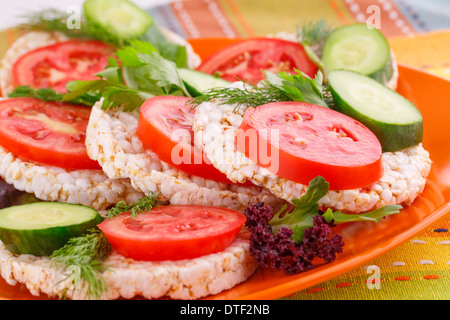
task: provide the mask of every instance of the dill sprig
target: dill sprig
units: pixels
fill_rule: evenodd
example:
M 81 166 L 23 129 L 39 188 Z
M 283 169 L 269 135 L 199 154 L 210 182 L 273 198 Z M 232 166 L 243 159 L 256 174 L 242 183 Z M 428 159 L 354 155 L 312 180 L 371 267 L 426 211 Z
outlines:
M 108 292 L 108 286 L 101 273 L 109 269 L 109 266 L 103 263 L 113 249 L 104 235 L 98 228 L 88 230 L 86 234 L 81 236 L 72 238 L 67 242 L 65 246 L 53 252 L 51 256 L 51 267 L 62 268 L 67 272 L 70 272 L 64 280 L 70 280 L 72 284 L 71 288 L 65 288 L 61 294 L 64 298 L 68 290 L 81 290 L 84 294 L 86 299 L 100 299 L 104 293 Z M 129 205 L 124 201 L 118 202 L 115 207 L 111 208 L 108 212 L 106 219 L 110 219 L 124 212 L 131 212 L 132 217 L 135 218 L 137 214 L 148 211 L 159 204 L 158 198 L 160 194 L 150 193 L 148 195 L 137 201 Z
M 101 231 L 97 229 L 91 229 L 88 234 L 70 239 L 65 246 L 53 252 L 51 259 L 51 267 L 64 268 L 73 272 L 66 278 L 72 280 L 73 290 L 83 290 L 86 299 L 99 299 L 108 289 L 106 281 L 101 277 L 101 273 L 109 268 L 103 262 L 111 251 L 111 246 Z M 65 291 L 71 289 L 66 287 Z
M 313 20 L 297 24 L 297 36 L 301 43 L 308 46 L 313 47 L 317 47 L 321 49 L 326 39 L 332 30 L 333 28 L 323 19 L 319 19 L 321 20 L 313 21 Z
M 333 29 L 325 20 L 321 19 L 316 21 L 311 20 L 311 21 L 300 23 L 297 26 L 297 38 L 304 48 L 306 53 L 311 60 L 317 65 L 324 75 L 325 79 L 326 77 L 325 69 L 321 60 L 322 53 L 325 42 L 328 36 Z
M 152 193 L 152 192 L 135 202 L 128 205 L 125 201 L 120 201 L 113 207 L 109 209 L 106 218 L 111 218 L 125 212 L 130 212 L 133 219 L 140 213 L 148 211 L 152 208 L 158 205 L 158 199 L 161 193 Z
M 254 107 L 272 102 L 283 101 L 289 101 L 291 100 L 284 90 L 268 84 L 267 86 L 261 87 L 252 86 L 251 90 L 249 87 L 239 88 L 213 88 L 205 91 L 201 95 L 189 100 L 187 103 L 193 108 L 204 102 L 216 100 L 218 104 L 232 104 L 236 105 L 236 109 L 243 107 Z
M 299 70 L 295 70 L 296 73 L 292 74 L 285 72 L 280 72 L 276 74 L 265 71 L 266 78 L 256 85 L 245 83 L 242 88 L 233 87 L 221 88 L 213 88 L 192 99 L 188 100 L 187 104 L 194 108 L 204 102 L 213 101 L 219 104 L 228 104 L 235 105 L 235 111 L 242 107 L 256 107 L 270 102 L 291 101 L 306 102 L 317 105 L 328 107 L 327 103 L 324 99 L 324 91 L 322 71 L 318 71 L 314 79 L 312 79 Z

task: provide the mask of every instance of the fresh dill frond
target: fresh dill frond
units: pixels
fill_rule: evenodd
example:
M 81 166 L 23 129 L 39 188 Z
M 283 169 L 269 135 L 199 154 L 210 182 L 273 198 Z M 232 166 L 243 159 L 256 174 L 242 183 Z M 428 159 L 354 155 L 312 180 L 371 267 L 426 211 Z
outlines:
M 329 25 L 327 21 L 322 19 L 316 21 L 312 20 L 305 22 L 297 24 L 297 36 L 299 40 L 302 44 L 307 45 L 311 47 L 317 47 L 322 48 L 325 41 L 328 36 L 333 28 Z
M 106 281 L 100 274 L 109 268 L 103 262 L 111 251 L 111 247 L 108 241 L 101 231 L 97 229 L 90 229 L 88 233 L 82 236 L 71 238 L 65 246 L 53 252 L 51 256 L 51 267 L 62 268 L 67 271 L 71 272 L 66 279 L 72 280 L 73 288 L 66 288 L 66 290 L 81 290 L 85 295 L 85 299 L 99 299 L 108 289 Z
M 319 70 L 314 79 L 310 78 L 301 71 L 295 70 L 296 74 L 291 74 L 284 72 L 275 73 L 266 72 L 266 78 L 256 85 L 246 84 L 241 88 L 232 87 L 220 88 L 214 88 L 207 90 L 200 95 L 192 99 L 188 100 L 187 104 L 193 109 L 203 102 L 213 101 L 219 104 L 228 104 L 235 105 L 235 111 L 242 107 L 255 107 L 272 102 L 291 101 L 306 102 L 317 105 L 328 107 L 328 105 L 324 100 L 324 90 L 322 73 Z
M 236 105 L 236 110 L 242 107 L 254 107 L 272 102 L 283 101 L 288 101 L 290 100 L 285 91 L 271 85 L 260 87 L 252 86 L 252 88 L 214 88 L 207 90 L 200 95 L 192 99 L 188 100 L 187 104 L 193 109 L 202 103 L 214 100 L 219 104 L 232 104 Z
M 108 292 L 108 286 L 101 273 L 109 269 L 109 266 L 104 263 L 112 248 L 105 235 L 99 229 L 95 228 L 89 230 L 86 234 L 81 236 L 72 238 L 67 242 L 65 246 L 53 252 L 51 256 L 51 267 L 62 268 L 67 273 L 71 273 L 62 281 L 70 280 L 72 285 L 61 292 L 61 296 L 65 297 L 68 290 L 81 290 L 84 294 L 86 299 L 100 299 L 104 293 Z M 148 211 L 159 204 L 158 198 L 160 194 L 150 193 L 148 195 L 137 201 L 129 205 L 125 201 L 121 201 L 108 211 L 106 219 L 110 219 L 123 212 L 130 212 L 134 219 L 139 213 Z
M 298 41 L 302 44 L 308 57 L 315 63 L 324 74 L 325 79 L 326 77 L 325 69 L 321 60 L 321 57 L 324 45 L 327 38 L 333 29 L 324 19 L 319 19 L 321 20 L 313 21 L 313 20 L 297 24 L 297 37 Z
M 135 202 L 128 205 L 125 201 L 120 201 L 113 207 L 109 209 L 106 217 L 109 219 L 122 213 L 126 212 L 130 212 L 133 219 L 140 213 L 148 211 L 154 207 L 158 205 L 158 199 L 161 193 L 154 193 L 152 192 Z

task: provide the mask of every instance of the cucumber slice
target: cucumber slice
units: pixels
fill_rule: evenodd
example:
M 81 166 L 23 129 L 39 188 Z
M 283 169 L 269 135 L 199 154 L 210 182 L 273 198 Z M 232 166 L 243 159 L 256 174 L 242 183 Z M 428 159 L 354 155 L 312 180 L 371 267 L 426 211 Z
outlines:
M 396 92 L 388 88 L 371 78 L 351 71 L 343 70 L 337 70 L 329 73 L 328 80 L 334 102 L 334 108 L 339 111 L 357 120 L 362 123 L 372 131 L 378 138 L 382 146 L 383 152 L 393 152 L 419 144 L 422 140 L 423 136 L 423 120 L 420 111 L 408 100 Z
M 64 246 L 70 238 L 82 235 L 87 230 L 96 226 L 103 220 L 97 211 L 87 206 L 73 204 L 52 202 L 37 202 L 35 203 L 14 206 L 0 210 L 0 239 L 9 251 L 16 254 L 32 254 L 38 256 L 46 256 L 51 255 L 53 251 Z
M 185 85 L 188 91 L 193 97 L 201 95 L 204 92 L 209 89 L 221 87 L 226 87 L 230 85 L 230 82 L 212 75 L 204 73 L 199 71 L 182 68 L 178 69 L 179 74 Z
M 381 83 L 385 83 L 393 76 L 393 71 L 390 48 L 388 42 L 381 32 L 374 28 L 369 29 L 366 24 L 357 23 L 350 25 L 339 27 L 332 31 L 325 42 L 322 54 L 322 60 L 327 73 L 334 70 L 343 69 L 357 72 L 372 77 Z
M 144 34 L 146 31 L 154 22 L 153 18 L 145 11 L 135 5 L 131 2 L 126 0 L 88 0 L 84 2 L 84 13 L 87 21 L 101 28 L 107 32 L 121 39 L 129 39 L 136 38 Z

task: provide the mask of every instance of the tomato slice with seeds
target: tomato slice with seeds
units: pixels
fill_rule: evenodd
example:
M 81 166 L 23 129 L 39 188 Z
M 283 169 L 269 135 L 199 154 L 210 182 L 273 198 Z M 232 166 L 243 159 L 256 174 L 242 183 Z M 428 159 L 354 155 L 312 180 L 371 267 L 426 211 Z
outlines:
M 107 65 L 109 56 L 113 55 L 113 48 L 101 42 L 92 40 L 83 41 L 79 40 L 70 40 L 38 48 L 23 55 L 14 63 L 12 71 L 13 81 L 13 86 L 26 85 L 36 88 L 51 88 L 58 92 L 67 92 L 66 86 L 67 82 L 74 80 L 93 80 L 98 78 L 95 74 L 103 70 Z
M 70 169 L 100 169 L 99 164 L 88 157 L 85 145 L 85 136 L 91 110 L 89 107 L 56 102 L 46 102 L 33 98 L 12 98 L 0 101 L 0 145 L 13 154 L 25 160 Z
M 226 176 L 213 166 L 201 150 L 195 147 L 193 143 L 193 133 L 192 129 L 194 118 L 194 111 L 185 103 L 191 98 L 178 96 L 158 96 L 147 99 L 140 108 L 140 115 L 138 123 L 137 135 L 143 144 L 157 155 L 163 161 L 187 173 L 207 179 L 225 183 L 232 183 Z
M 232 82 L 239 80 L 255 83 L 263 79 L 263 74 L 261 70 L 277 73 L 283 71 L 290 73 L 294 73 L 294 68 L 302 71 L 313 79 L 318 69 L 318 68 L 308 57 L 302 45 L 295 42 L 272 38 L 252 38 L 238 41 L 225 47 L 204 60 L 197 69 L 208 74 L 215 74 L 224 79 Z
M 172 205 L 156 207 L 133 218 L 130 213 L 124 213 L 104 221 L 97 226 L 103 232 L 114 249 L 123 256 L 138 260 L 154 261 L 192 259 L 205 255 L 222 251 L 228 247 L 234 240 L 246 221 L 245 216 L 239 212 L 230 209 L 217 207 L 181 205 Z
M 237 148 L 258 164 L 283 178 L 306 185 L 314 178 L 320 175 L 329 183 L 330 190 L 343 190 L 364 187 L 379 180 L 382 176 L 384 171 L 381 159 L 382 151 L 380 143 L 374 134 L 366 127 L 359 122 L 339 112 L 323 107 L 301 102 L 275 102 L 252 108 L 247 109 L 242 123 L 236 135 Z

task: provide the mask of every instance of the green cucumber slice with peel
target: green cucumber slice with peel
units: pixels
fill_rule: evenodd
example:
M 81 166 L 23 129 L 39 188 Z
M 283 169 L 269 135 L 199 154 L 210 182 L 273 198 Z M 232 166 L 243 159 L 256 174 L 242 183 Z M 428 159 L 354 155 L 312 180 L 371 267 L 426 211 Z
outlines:
M 347 115 L 362 123 L 372 131 L 378 138 L 381 144 L 383 152 L 392 152 L 407 148 L 418 144 L 422 141 L 423 135 L 423 119 L 421 114 L 415 105 L 401 95 L 373 79 L 367 76 L 346 70 L 338 70 L 328 73 L 328 82 L 334 102 L 334 109 Z
M 121 39 L 129 39 L 136 38 L 144 34 L 147 30 L 154 22 L 153 18 L 146 12 L 128 0 L 86 0 L 83 6 L 85 16 L 87 21 L 95 25 L 109 33 Z
M 81 205 L 55 202 L 37 202 L 35 203 L 13 206 L 0 210 L 0 239 L 9 251 L 16 254 L 32 254 L 38 256 L 49 256 L 56 250 L 64 246 L 70 238 L 76 237 L 86 233 L 87 230 L 95 227 L 103 220 L 97 211 L 89 207 Z
M 366 24 L 356 23 L 336 28 L 330 33 L 325 42 L 322 53 L 322 60 L 327 73 L 332 71 L 341 69 L 353 71 L 369 76 L 384 84 L 392 78 L 393 72 L 390 47 L 386 39 L 381 32 L 374 28 L 369 28 Z
M 186 87 L 186 88 L 191 95 L 195 97 L 200 95 L 204 92 L 209 89 L 226 87 L 230 85 L 229 81 L 199 71 L 183 68 L 179 68 L 178 72 Z

